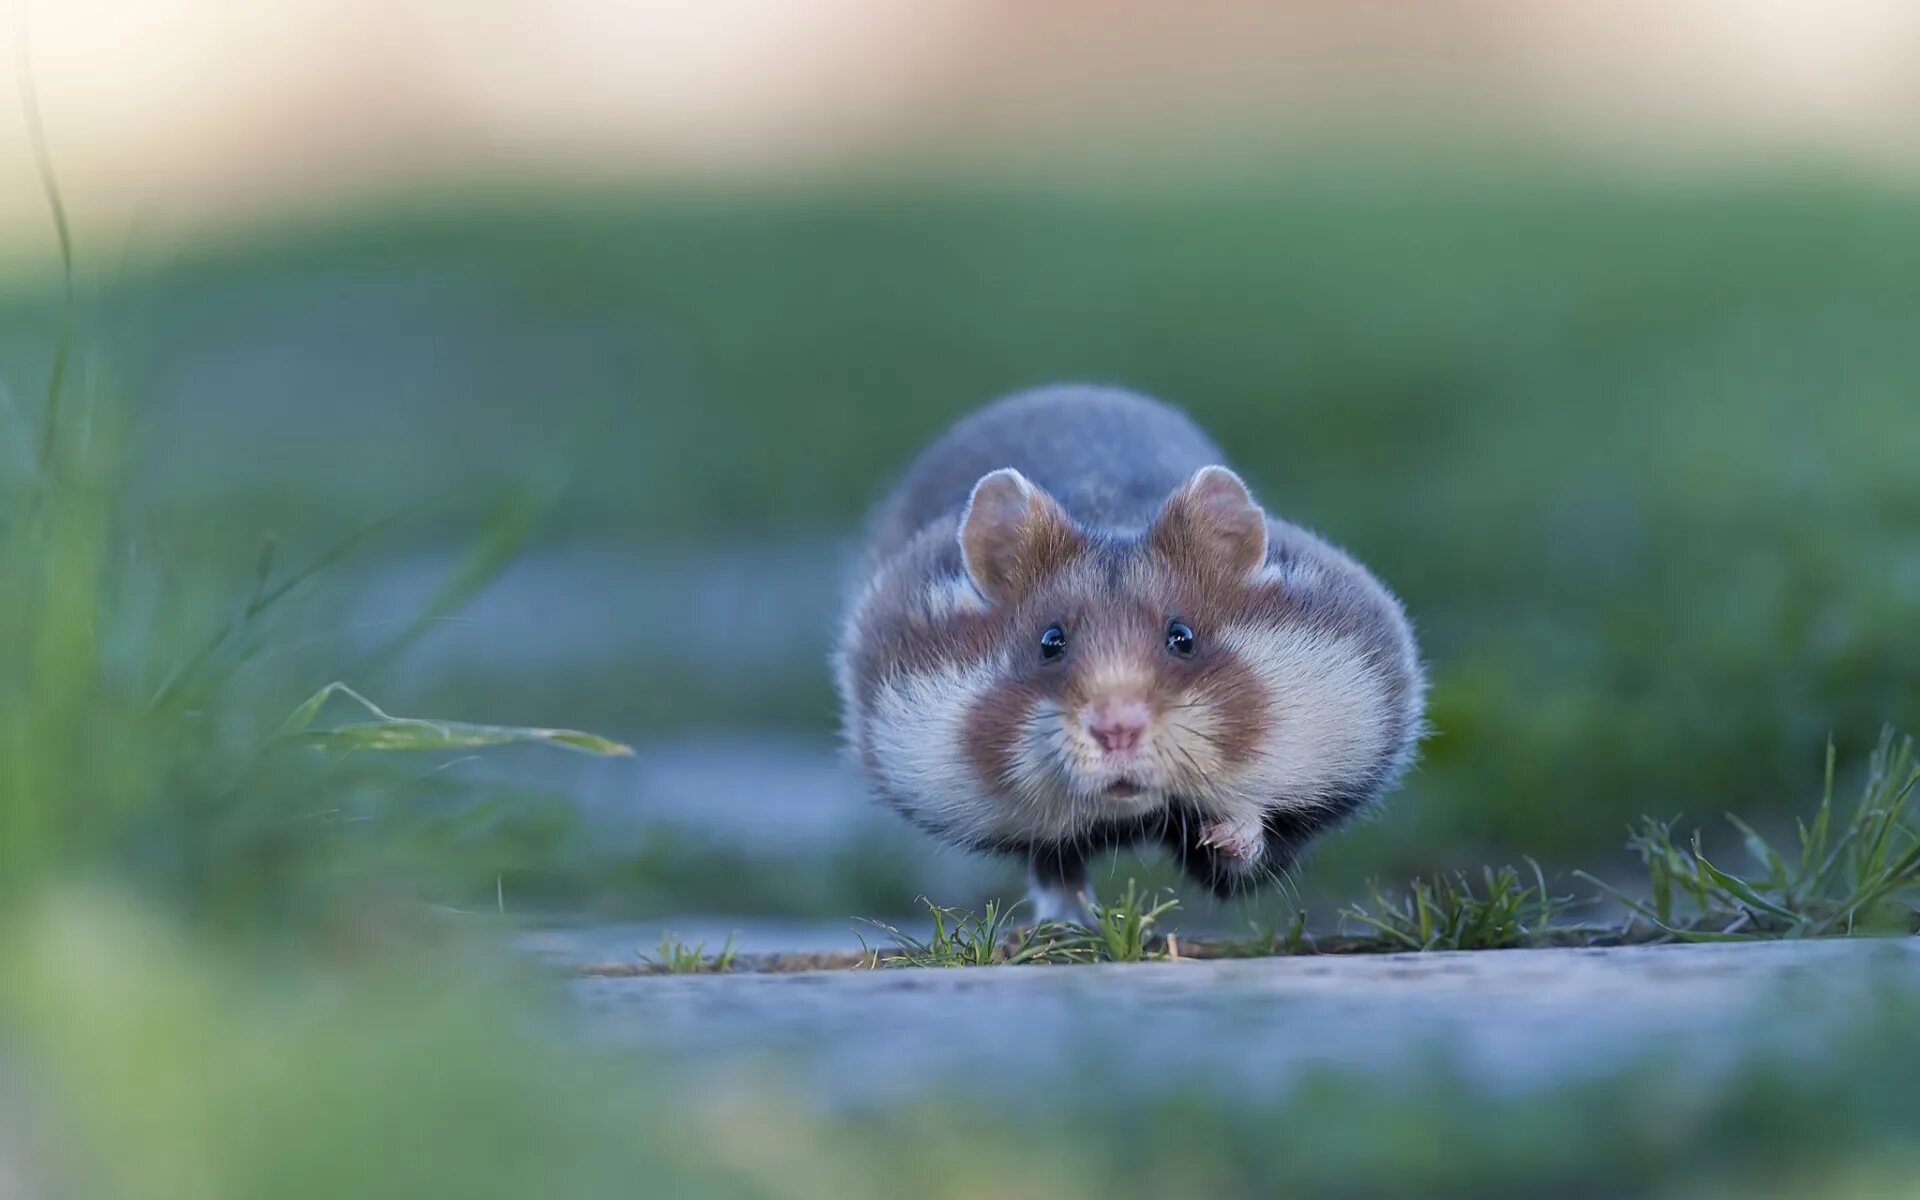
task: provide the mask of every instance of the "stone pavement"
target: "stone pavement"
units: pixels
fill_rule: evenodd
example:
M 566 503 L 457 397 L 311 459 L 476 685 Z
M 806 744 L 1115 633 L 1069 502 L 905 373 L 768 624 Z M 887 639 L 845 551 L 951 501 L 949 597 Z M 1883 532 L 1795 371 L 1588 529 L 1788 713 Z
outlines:
M 1056 1086 L 1221 1090 L 1246 1096 L 1280 1093 L 1321 1068 L 1379 1078 L 1386 1085 L 1440 1065 L 1468 1084 L 1502 1092 L 1597 1076 L 1656 1055 L 1708 1072 L 1726 1067 L 1759 1046 L 1812 1054 L 1892 991 L 1920 995 L 1920 938 L 1275 958 L 1078 966 L 854 970 L 777 974 L 571 978 L 568 983 L 589 1037 L 655 1052 L 702 1075 L 763 1069 L 770 1061 L 824 1104 L 870 1104 L 931 1089 L 979 1093 L 1002 1105 L 1043 1102 Z

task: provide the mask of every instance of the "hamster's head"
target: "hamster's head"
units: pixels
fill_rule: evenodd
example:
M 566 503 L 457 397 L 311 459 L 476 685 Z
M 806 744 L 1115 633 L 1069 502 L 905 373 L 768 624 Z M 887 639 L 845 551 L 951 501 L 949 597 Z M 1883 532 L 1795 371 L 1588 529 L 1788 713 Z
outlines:
M 1238 476 L 1223 466 L 1201 468 L 1168 496 L 1145 533 L 1121 534 L 1081 526 L 1047 493 L 1011 468 L 981 478 L 947 546 L 921 547 L 924 562 L 890 587 L 870 591 L 866 620 L 857 612 L 849 636 L 867 642 L 843 658 L 859 676 L 850 722 L 862 758 L 895 805 L 931 829 L 979 847 L 1030 848 L 1087 837 L 1103 826 L 1192 819 L 1252 862 L 1274 813 L 1338 815 L 1378 791 L 1402 766 L 1417 718 L 1417 685 L 1395 679 L 1395 658 L 1412 661 L 1394 603 L 1336 550 L 1324 562 L 1304 555 L 1307 544 L 1270 556 L 1268 520 Z

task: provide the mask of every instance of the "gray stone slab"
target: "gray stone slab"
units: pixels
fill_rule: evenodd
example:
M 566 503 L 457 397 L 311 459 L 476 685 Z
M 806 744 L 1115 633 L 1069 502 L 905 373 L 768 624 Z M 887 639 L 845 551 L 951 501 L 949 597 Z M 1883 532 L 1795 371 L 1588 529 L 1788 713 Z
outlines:
M 1059 1086 L 1184 1089 L 1252 1096 L 1283 1092 L 1319 1068 L 1395 1080 L 1444 1062 L 1473 1084 L 1502 1092 L 1597 1076 L 1658 1053 L 1706 1071 L 1724 1068 L 1759 1045 L 1813 1053 L 1888 989 L 1920 992 L 1920 939 L 1901 939 L 1263 959 L 1090 966 L 816 972 L 800 974 L 575 979 L 569 984 L 589 1036 L 657 1053 L 701 1075 L 778 1067 L 824 1104 L 869 1104 L 933 1089 L 979 1093 L 1008 1106 L 1042 1101 Z

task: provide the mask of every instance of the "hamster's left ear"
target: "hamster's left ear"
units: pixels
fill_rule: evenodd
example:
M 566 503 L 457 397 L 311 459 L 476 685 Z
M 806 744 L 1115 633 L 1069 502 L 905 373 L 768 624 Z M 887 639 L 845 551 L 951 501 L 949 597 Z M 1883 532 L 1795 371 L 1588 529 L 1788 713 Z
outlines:
M 1071 518 L 1052 497 L 1012 467 L 991 472 L 976 482 L 961 520 L 959 537 L 964 567 L 977 590 L 994 604 L 1016 601 L 1046 578 L 1079 549 L 1082 540 Z
M 1223 465 L 1209 465 L 1198 470 L 1168 498 L 1149 535 L 1154 548 L 1176 560 L 1231 577 L 1251 575 L 1264 564 L 1267 547 L 1266 517 L 1239 476 Z

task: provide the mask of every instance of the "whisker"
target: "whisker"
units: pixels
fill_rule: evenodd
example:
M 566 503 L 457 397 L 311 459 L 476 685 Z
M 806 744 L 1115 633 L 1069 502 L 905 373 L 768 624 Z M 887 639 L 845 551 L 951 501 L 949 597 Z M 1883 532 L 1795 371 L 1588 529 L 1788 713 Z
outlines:
M 1176 741 L 1172 748 L 1184 758 L 1192 772 L 1194 786 L 1211 791 L 1206 774 L 1191 753 Z
M 1168 727 L 1181 733 L 1200 738 L 1219 748 L 1224 748 L 1224 740 L 1217 736 L 1178 722 L 1170 722 Z
M 1303 903 L 1297 882 L 1289 868 L 1281 863 L 1264 860 L 1268 881 L 1281 890 L 1296 909 L 1302 908 Z

